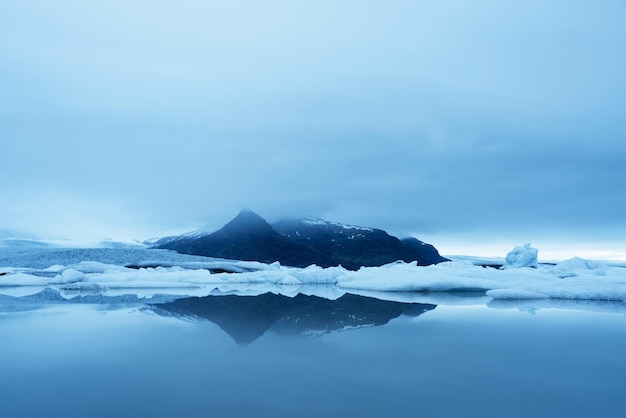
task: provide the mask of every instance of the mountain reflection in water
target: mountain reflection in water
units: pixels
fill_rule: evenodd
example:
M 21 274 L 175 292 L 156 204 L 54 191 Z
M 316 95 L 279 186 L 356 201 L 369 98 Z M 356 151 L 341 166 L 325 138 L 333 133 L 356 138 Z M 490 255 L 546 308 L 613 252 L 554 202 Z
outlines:
M 240 345 L 247 345 L 259 338 L 269 330 L 279 334 L 290 335 L 319 335 L 335 331 L 371 326 L 381 326 L 402 315 L 416 317 L 435 308 L 432 304 L 394 302 L 350 294 L 345 294 L 335 300 L 301 294 L 291 297 L 270 293 L 266 293 L 256 296 L 240 296 L 234 295 L 195 297 L 178 299 L 173 302 L 151 305 L 151 310 L 160 315 L 196 319 L 206 319 L 216 324 Z

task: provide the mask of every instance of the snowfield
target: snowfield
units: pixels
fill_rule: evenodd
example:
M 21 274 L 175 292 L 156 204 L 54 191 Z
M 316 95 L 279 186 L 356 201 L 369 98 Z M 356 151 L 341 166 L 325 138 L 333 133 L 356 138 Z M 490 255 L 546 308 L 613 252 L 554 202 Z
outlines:
M 434 299 L 446 299 L 440 292 L 478 295 L 495 301 L 552 300 L 626 302 L 626 267 L 574 258 L 553 265 L 537 264 L 537 250 L 528 245 L 514 248 L 507 258 L 507 263 L 501 268 L 484 267 L 467 260 L 457 260 L 419 268 L 415 263 L 398 262 L 379 267 L 362 268 L 355 272 L 340 267 L 322 268 L 315 266 L 296 268 L 282 266 L 278 263 L 268 264 L 183 255 L 165 250 L 154 250 L 140 247 L 132 248 L 69 249 L 63 248 L 3 248 L 0 252 L 0 293 L 13 295 L 33 294 L 48 286 L 65 293 L 69 297 L 81 293 L 109 295 L 130 294 L 146 297 L 159 293 L 200 296 L 218 292 L 235 292 L 239 294 L 257 294 L 267 291 L 286 294 L 309 293 L 335 298 L 347 292 L 365 294 L 386 294 L 385 299 L 416 299 L 410 294 L 432 299 L 432 293 L 440 294 Z

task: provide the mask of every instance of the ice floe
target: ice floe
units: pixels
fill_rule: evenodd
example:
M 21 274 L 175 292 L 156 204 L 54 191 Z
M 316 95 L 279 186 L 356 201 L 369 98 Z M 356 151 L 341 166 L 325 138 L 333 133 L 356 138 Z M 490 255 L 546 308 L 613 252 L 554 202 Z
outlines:
M 411 263 L 398 262 L 380 267 L 361 268 L 357 271 L 350 271 L 340 267 L 324 268 L 313 266 L 306 268 L 294 268 L 282 266 L 277 263 L 270 264 L 220 261 L 220 266 L 229 271 L 243 271 L 239 273 L 213 273 L 207 268 L 201 269 L 176 266 L 149 268 L 133 268 L 97 262 L 83 262 L 67 266 L 56 265 L 45 269 L 3 268 L 4 275 L 0 277 L 0 287 L 21 286 L 71 286 L 72 290 L 117 289 L 217 288 L 224 285 L 323 286 L 334 286 L 343 291 L 404 292 L 481 292 L 493 299 L 558 299 L 626 301 L 626 269 L 580 259 L 571 259 L 555 265 L 541 265 L 536 268 L 495 269 L 478 266 L 466 261 L 447 262 L 424 267 Z
M 75 262 L 78 256 L 66 250 L 53 252 L 48 249 L 38 249 L 25 253 L 19 252 L 12 258 L 6 256 L 0 265 L 0 294 L 30 293 L 13 288 L 29 286 L 35 289 L 51 287 L 70 295 L 79 293 L 134 294 L 144 296 L 163 292 L 185 295 L 206 295 L 214 291 L 259 294 L 266 291 L 287 294 L 296 294 L 303 291 L 340 295 L 346 292 L 366 294 L 395 294 L 394 298 L 411 299 L 410 295 L 420 293 L 423 300 L 424 294 L 473 294 L 493 300 L 588 300 L 626 302 L 626 267 L 575 258 L 555 264 L 537 264 L 537 250 L 527 245 L 517 247 L 507 255 L 506 266 L 496 268 L 461 259 L 429 266 L 418 266 L 414 263 L 395 262 L 381 267 L 365 267 L 353 272 L 340 267 L 323 268 L 316 266 L 301 268 L 247 261 L 226 260 L 187 256 L 160 250 L 125 250 L 121 252 L 79 250 L 79 255 L 88 256 L 90 261 Z M 11 261 L 16 261 L 17 266 L 10 266 Z M 33 260 L 29 265 L 26 255 Z

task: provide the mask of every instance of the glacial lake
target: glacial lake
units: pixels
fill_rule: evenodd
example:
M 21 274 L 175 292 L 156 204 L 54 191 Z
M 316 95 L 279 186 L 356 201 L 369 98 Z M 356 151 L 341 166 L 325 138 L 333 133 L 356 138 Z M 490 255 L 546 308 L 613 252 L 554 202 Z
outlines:
M 0 417 L 471 417 L 623 417 L 626 410 L 626 316 L 622 305 L 602 304 L 572 306 L 547 303 L 489 304 L 484 297 L 459 296 L 446 303 L 404 303 L 348 294 L 333 300 L 303 295 L 213 296 L 176 299 L 152 305 L 121 296 L 107 301 L 87 298 L 65 301 L 49 288 L 38 296 L 16 297 L 3 295 L 0 299 Z

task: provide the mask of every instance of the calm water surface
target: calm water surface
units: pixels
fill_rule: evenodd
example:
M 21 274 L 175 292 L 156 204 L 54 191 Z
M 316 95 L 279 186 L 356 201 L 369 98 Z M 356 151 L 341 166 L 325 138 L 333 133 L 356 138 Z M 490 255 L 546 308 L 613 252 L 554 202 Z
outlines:
M 54 303 L 0 311 L 0 417 L 240 417 L 253 416 L 284 417 L 406 416 L 417 417 L 623 417 L 626 410 L 626 314 L 544 308 L 531 313 L 517 309 L 495 309 L 482 305 L 443 306 L 393 303 L 352 296 L 335 302 L 310 297 L 290 298 L 269 296 L 249 298 L 219 296 L 184 300 L 153 306 Z

